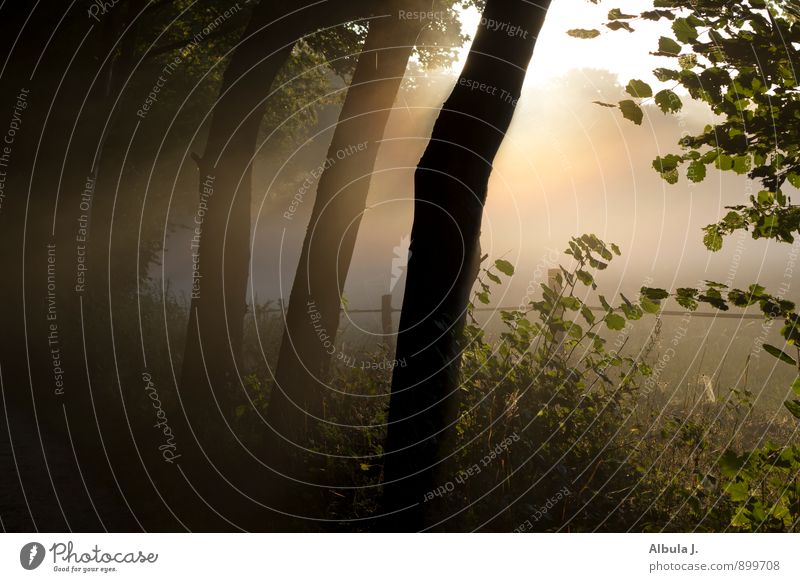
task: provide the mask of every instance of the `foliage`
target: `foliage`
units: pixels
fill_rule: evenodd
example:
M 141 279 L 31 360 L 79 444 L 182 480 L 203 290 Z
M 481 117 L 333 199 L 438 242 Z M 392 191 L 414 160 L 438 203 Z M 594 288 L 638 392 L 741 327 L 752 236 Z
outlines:
M 729 479 L 725 491 L 737 508 L 730 525 L 748 531 L 793 531 L 800 518 L 800 487 L 797 480 L 800 475 L 800 447 L 793 445 L 780 446 L 768 441 L 763 447 L 738 455 L 729 449 L 720 459 L 721 474 Z M 782 318 L 784 322 L 781 333 L 788 347 L 781 348 L 765 343 L 763 349 L 781 362 L 799 368 L 800 355 L 798 317 L 794 303 L 767 293 L 761 285 L 753 284 L 746 291 L 731 289 L 720 283 L 707 281 L 705 289 L 680 288 L 673 296 L 680 305 L 694 311 L 702 302 L 725 312 L 731 306 L 742 308 L 757 305 L 768 320 Z M 642 287 L 642 294 L 657 304 L 671 295 L 662 289 Z M 800 420 L 800 399 L 790 399 L 783 404 L 793 417 Z M 795 396 L 800 396 L 800 377 L 791 385 Z M 794 358 L 784 350 L 793 348 L 795 354 Z
M 731 525 L 744 531 L 793 531 L 800 518 L 800 483 L 797 478 L 800 473 L 800 445 L 781 446 L 768 443 L 763 447 L 741 455 L 728 451 L 720 460 L 722 472 L 729 480 L 725 489 L 728 496 L 737 506 Z
M 750 231 L 753 237 L 792 242 L 800 227 L 800 210 L 785 191 L 786 184 L 800 188 L 800 96 L 797 73 L 800 68 L 800 21 L 791 4 L 761 0 L 730 2 L 718 0 L 654 0 L 652 8 L 635 15 L 622 15 L 618 9 L 609 12 L 608 29 L 633 31 L 636 21 L 669 21 L 673 35 L 661 37 L 653 54 L 674 60 L 674 66 L 654 69 L 653 74 L 665 86 L 657 92 L 641 80 L 631 80 L 626 91 L 634 98 L 621 101 L 618 105 L 624 117 L 639 125 L 643 121 L 642 105 L 652 101 L 666 114 L 679 113 L 683 104 L 675 89 L 708 106 L 719 121 L 706 126 L 700 134 L 682 136 L 679 142 L 680 151 L 656 159 L 652 165 L 669 184 L 677 183 L 682 167 L 690 181 L 701 182 L 706 176 L 708 167 L 744 175 L 760 181 L 763 189 L 750 197 L 749 203 L 729 207 L 729 211 L 718 223 L 705 226 L 707 248 L 715 251 L 721 248 L 723 237 L 741 229 Z M 601 34 L 596 30 L 572 36 L 591 38 Z

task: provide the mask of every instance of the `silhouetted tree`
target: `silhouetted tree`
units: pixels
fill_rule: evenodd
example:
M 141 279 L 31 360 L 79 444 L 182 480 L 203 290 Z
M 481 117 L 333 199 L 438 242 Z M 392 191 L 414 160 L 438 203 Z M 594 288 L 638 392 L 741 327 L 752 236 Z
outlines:
M 259 131 L 271 87 L 278 73 L 289 58 L 297 40 L 319 29 L 347 23 L 371 11 L 364 2 L 342 3 L 281 0 L 259 3 L 226 68 L 211 122 L 204 153 L 198 158 L 199 190 L 197 237 L 197 268 L 194 273 L 191 305 L 181 377 L 182 391 L 192 408 L 193 421 L 199 430 L 208 430 L 212 420 L 220 416 L 214 412 L 218 405 L 224 410 L 230 402 L 230 393 L 237 380 L 237 362 L 241 349 L 250 253 L 250 222 L 252 165 Z
M 371 177 L 382 136 L 420 30 L 420 21 L 398 20 L 396 13 L 390 17 L 376 19 L 370 23 L 369 33 L 345 99 L 326 159 L 327 168 L 321 176 L 290 297 L 276 375 L 276 385 L 270 398 L 268 420 L 272 426 L 287 437 L 300 434 L 305 426 L 321 415 L 326 368 L 331 356 L 316 332 L 317 327 L 333 339 L 338 331 L 341 296 L 354 249 L 360 221 L 365 208 Z M 311 319 L 309 313 L 312 308 L 318 315 Z
M 432 503 L 424 504 L 425 493 L 436 488 L 436 467 L 443 453 L 442 443 L 456 419 L 461 336 L 471 290 L 477 273 L 481 218 L 494 158 L 510 124 L 536 40 L 544 20 L 550 1 L 533 3 L 522 0 L 487 0 L 477 33 L 459 79 L 437 118 L 429 144 L 415 172 L 415 204 L 406 284 L 399 329 L 396 358 L 407 365 L 394 367 L 384 468 L 385 510 L 395 513 L 389 521 L 391 529 L 416 530 L 426 525 Z

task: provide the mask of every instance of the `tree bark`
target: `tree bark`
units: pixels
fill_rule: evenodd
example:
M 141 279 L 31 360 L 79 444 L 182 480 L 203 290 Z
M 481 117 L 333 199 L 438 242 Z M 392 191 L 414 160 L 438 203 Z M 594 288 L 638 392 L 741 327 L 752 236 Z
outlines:
M 311 2 L 261 1 L 256 8 L 224 74 L 219 98 L 212 118 L 204 154 L 197 160 L 199 173 L 199 199 L 192 245 L 193 261 L 197 261 L 194 271 L 190 311 L 180 385 L 191 423 L 201 432 L 213 432 L 209 423 L 220 418 L 216 410 L 217 403 L 229 401 L 235 382 L 246 308 L 246 289 L 248 280 L 252 161 L 269 91 L 279 71 L 288 59 L 296 40 L 314 28 L 316 10 L 298 6 Z
M 372 22 L 327 153 L 326 168 L 320 177 L 311 217 L 289 299 L 285 330 L 280 350 L 275 384 L 269 405 L 268 422 L 286 438 L 297 438 L 322 415 L 322 403 L 325 387 L 325 374 L 332 355 L 339 323 L 341 299 L 370 185 L 370 179 L 384 132 L 420 28 L 419 21 L 399 20 L 395 12 L 392 17 L 376 18 Z M 317 334 L 317 330 L 322 330 L 329 340 Z
M 476 276 L 481 222 L 493 160 L 511 121 L 537 37 L 549 6 L 549 0 L 533 3 L 520 0 L 487 0 L 480 24 L 462 73 L 439 114 L 428 146 L 415 172 L 415 200 L 408 269 L 399 330 L 396 358 L 407 362 L 407 366 L 394 368 L 390 402 L 384 472 L 384 510 L 392 516 L 386 518 L 387 529 L 413 531 L 430 525 L 435 512 L 432 492 L 438 487 L 437 467 L 444 453 L 443 443 L 457 420 L 461 339 L 469 297 Z
M 252 167 L 259 127 L 263 117 L 269 90 L 280 69 L 290 56 L 294 43 L 303 36 L 319 29 L 342 24 L 370 15 L 382 7 L 366 1 L 265 0 L 257 6 L 224 74 L 220 95 L 212 118 L 204 154 L 197 159 L 199 174 L 199 201 L 192 248 L 192 260 L 196 262 L 180 385 L 191 423 L 214 439 L 222 428 L 220 413 L 229 407 L 234 392 L 240 385 L 238 365 L 241 351 L 249 270 Z

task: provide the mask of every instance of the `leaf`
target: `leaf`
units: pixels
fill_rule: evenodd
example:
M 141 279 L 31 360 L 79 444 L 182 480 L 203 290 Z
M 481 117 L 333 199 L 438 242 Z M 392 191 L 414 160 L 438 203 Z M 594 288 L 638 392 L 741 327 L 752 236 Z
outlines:
M 646 82 L 636 79 L 632 79 L 626 87 L 626 92 L 634 97 L 643 98 L 651 97 L 653 94 L 651 87 Z
M 688 54 L 684 55 L 680 55 L 678 58 L 678 63 L 682 70 L 689 70 L 693 68 L 697 65 L 697 56 L 694 54 Z
M 476 296 L 479 301 L 484 304 L 488 304 L 489 302 L 489 294 L 484 291 L 479 293 Z
M 623 21 L 616 20 L 605 24 L 605 26 L 611 30 L 617 30 L 624 29 L 630 32 L 634 32 L 634 30 L 628 23 Z
M 731 478 L 735 477 L 740 471 L 745 461 L 746 457 L 741 457 L 731 450 L 728 450 L 720 457 L 719 462 L 720 470 L 724 476 Z
M 734 158 L 733 163 L 733 169 L 735 173 L 739 174 L 743 174 L 750 170 L 750 157 L 745 155 L 739 155 Z
M 617 331 L 621 330 L 625 327 L 626 323 L 625 319 L 617 314 L 609 313 L 604 319 L 608 328 Z
M 663 36 L 659 38 L 658 45 L 658 52 L 667 54 L 668 55 L 678 55 L 681 51 L 681 47 L 674 39 L 667 37 Z
M 676 93 L 670 90 L 666 90 L 659 91 L 655 96 L 655 103 L 657 104 L 664 114 L 676 112 L 682 108 L 682 102 Z
M 659 81 L 664 82 L 672 80 L 678 80 L 680 77 L 680 72 L 666 68 L 657 68 L 652 71 L 654 75 Z
M 621 251 L 618 245 L 611 243 L 610 245 L 612 250 L 617 256 L 621 256 Z
M 585 286 L 590 286 L 594 284 L 594 280 L 591 274 L 583 270 L 579 269 L 574 272 L 578 278 Z
M 677 303 L 686 309 L 693 311 L 697 308 L 698 304 L 695 298 L 698 293 L 697 289 L 689 288 L 678 288 L 675 297 Z
M 676 169 L 681 160 L 679 156 L 673 154 L 669 154 L 663 157 L 659 156 L 658 155 L 652 164 L 655 170 L 662 174 Z
M 508 276 L 513 276 L 515 271 L 513 266 L 510 262 L 503 259 L 499 259 L 495 261 L 495 266 L 499 271 Z
M 652 300 L 645 296 L 640 298 L 640 304 L 642 309 L 646 312 L 652 314 L 658 313 L 660 309 L 660 304 Z
M 622 10 L 618 8 L 614 8 L 609 11 L 608 15 L 608 19 L 610 20 L 627 19 L 631 19 L 636 17 L 635 15 L 625 14 L 620 11 Z
M 687 18 L 678 18 L 673 22 L 672 29 L 675 34 L 678 41 L 684 43 L 689 43 L 697 39 L 698 33 L 695 27 L 691 24 Z
M 641 125 L 643 118 L 643 113 L 640 107 L 632 100 L 624 100 L 619 102 L 619 107 L 623 115 L 623 117 L 632 121 L 637 125 Z
M 791 388 L 794 393 L 798 396 L 800 396 L 800 377 L 797 377 L 793 383 Z
M 591 103 L 596 104 L 604 107 L 611 108 L 615 108 L 618 106 L 612 103 L 608 103 L 600 101 L 594 101 Z
M 502 282 L 500 278 L 496 275 L 495 274 L 488 271 L 486 273 L 488 279 L 490 280 L 496 284 L 501 284 Z
M 732 501 L 746 501 L 749 497 L 749 490 L 748 483 L 743 481 L 736 481 L 728 484 L 725 488 L 726 494 L 727 492 Z
M 567 31 L 567 35 L 574 37 L 574 38 L 587 39 L 595 38 L 600 35 L 600 31 L 593 29 L 571 29 Z
M 642 287 L 640 291 L 641 294 L 651 300 L 655 301 L 659 301 L 665 299 L 669 297 L 669 292 L 663 289 L 657 288 Z
M 772 345 L 764 343 L 763 346 L 766 352 L 778 359 L 788 364 L 793 365 L 797 364 L 795 360 L 790 356 L 783 351 L 776 347 Z
M 706 167 L 704 163 L 700 160 L 695 160 L 689 164 L 687 171 L 687 178 L 691 181 L 696 183 L 703 181 L 706 176 Z
M 706 227 L 705 234 L 703 238 L 703 242 L 707 249 L 713 252 L 721 251 L 722 245 L 722 237 L 717 231 L 713 224 L 709 227 Z
M 731 501 L 746 501 L 750 496 L 750 490 L 745 481 L 735 481 L 732 483 L 728 483 L 725 487 L 725 493 L 731 496 Z
M 788 401 L 788 400 L 784 402 L 784 405 L 794 417 L 800 419 L 800 400 L 796 400 Z
M 733 168 L 734 161 L 732 157 L 725 154 L 721 154 L 716 158 L 715 165 L 718 169 L 723 171 L 727 171 Z

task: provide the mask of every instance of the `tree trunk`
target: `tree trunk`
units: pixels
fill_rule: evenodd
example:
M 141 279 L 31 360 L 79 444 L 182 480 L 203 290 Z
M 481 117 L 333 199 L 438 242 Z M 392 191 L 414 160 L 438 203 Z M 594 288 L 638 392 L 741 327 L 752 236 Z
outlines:
M 225 72 L 203 156 L 197 160 L 199 172 L 199 198 L 191 248 L 193 267 L 191 302 L 180 386 L 192 424 L 214 440 L 224 426 L 220 423 L 236 389 L 240 386 L 238 364 L 241 351 L 249 271 L 250 247 L 252 161 L 270 87 L 298 39 L 319 29 L 343 24 L 368 15 L 379 8 L 365 1 L 320 3 L 315 0 L 264 0 L 257 6 Z
M 332 356 L 339 323 L 341 299 L 370 185 L 370 179 L 383 135 L 420 28 L 419 21 L 400 20 L 394 17 L 376 19 L 372 22 L 327 153 L 326 168 L 320 177 L 311 217 L 293 284 L 286 316 L 286 327 L 281 345 L 274 388 L 269 405 L 268 420 L 274 429 L 289 439 L 297 438 L 322 415 L 322 400 L 325 387 L 325 372 Z M 329 339 L 317 334 L 320 329 Z
M 194 264 L 190 311 L 181 377 L 181 392 L 195 430 L 211 432 L 210 421 L 220 419 L 215 407 L 228 401 L 234 384 L 241 347 L 248 275 L 252 165 L 258 134 L 270 88 L 279 71 L 289 57 L 296 40 L 312 28 L 308 23 L 314 19 L 314 8 L 292 13 L 293 3 L 287 0 L 277 1 L 263 1 L 257 6 L 224 74 L 219 98 L 214 111 L 204 154 L 198 161 L 200 188 L 191 249 Z
M 394 367 L 384 468 L 384 510 L 395 513 L 386 521 L 390 530 L 417 530 L 430 525 L 435 511 L 431 494 L 438 486 L 437 466 L 443 456 L 443 442 L 457 420 L 461 337 L 471 290 L 476 276 L 481 219 L 494 157 L 510 124 L 536 40 L 550 2 L 531 3 L 520 0 L 487 0 L 478 31 L 461 75 L 435 123 L 431 139 L 415 173 L 415 204 L 407 278 L 400 323 L 396 358 L 408 362 L 404 367 Z

